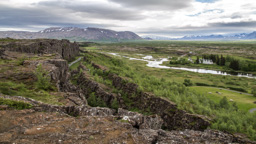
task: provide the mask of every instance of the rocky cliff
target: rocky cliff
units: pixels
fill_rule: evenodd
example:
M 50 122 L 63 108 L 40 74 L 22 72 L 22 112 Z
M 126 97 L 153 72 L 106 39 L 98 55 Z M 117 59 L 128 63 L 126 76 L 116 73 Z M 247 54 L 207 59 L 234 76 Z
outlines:
M 76 56 L 78 55 L 79 51 L 79 45 L 76 43 L 71 43 L 67 40 L 59 40 L 43 39 L 39 39 L 37 40 L 21 40 L 13 41 L 6 43 L 2 46 L 4 50 L 11 51 L 13 51 L 23 53 L 43 54 L 58 54 L 62 56 L 62 58 L 66 59 L 67 60 L 71 60 Z

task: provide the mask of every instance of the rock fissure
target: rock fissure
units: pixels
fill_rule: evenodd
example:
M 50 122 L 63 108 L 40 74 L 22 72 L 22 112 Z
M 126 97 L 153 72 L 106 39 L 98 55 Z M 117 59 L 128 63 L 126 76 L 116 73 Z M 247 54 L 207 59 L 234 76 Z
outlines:
M 176 104 L 170 101 L 146 92 L 141 92 L 136 84 L 127 82 L 122 78 L 114 74 L 109 73 L 108 78 L 111 80 L 114 87 L 128 94 L 129 99 L 135 102 L 132 106 L 146 112 L 150 112 L 159 115 L 164 121 L 164 127 L 170 130 L 181 129 L 205 130 L 210 124 L 209 120 L 204 116 L 186 113 L 186 112 L 177 108 Z M 87 78 L 87 74 L 82 73 L 78 79 L 78 85 L 82 87 L 83 93 L 88 97 L 90 92 L 95 92 L 96 96 L 101 98 L 109 107 L 112 101 L 116 98 L 113 94 L 105 92 L 96 82 Z M 84 58 L 85 61 L 91 63 L 94 68 L 99 69 L 105 72 L 106 68 L 102 66 L 95 64 L 86 58 Z M 125 109 L 130 108 L 124 103 L 121 96 L 117 97 L 120 107 Z M 85 67 L 84 65 L 79 67 Z

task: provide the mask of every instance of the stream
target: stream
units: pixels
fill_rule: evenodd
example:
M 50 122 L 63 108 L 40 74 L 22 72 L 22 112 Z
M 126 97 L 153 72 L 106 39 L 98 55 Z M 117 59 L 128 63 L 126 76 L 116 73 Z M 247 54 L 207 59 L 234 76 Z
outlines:
M 130 60 L 135 60 L 144 61 L 148 62 L 147 66 L 150 67 L 156 68 L 169 69 L 181 70 L 193 72 L 207 74 L 223 75 L 228 76 L 226 75 L 241 77 L 252 78 L 256 79 L 256 76 L 252 74 L 243 73 L 231 72 L 226 72 L 214 70 L 210 70 L 197 68 L 193 68 L 175 67 L 163 66 L 162 64 L 167 61 L 171 61 L 167 59 L 169 58 L 165 58 L 155 59 L 151 56 L 146 56 L 141 59 L 137 58 L 133 58 L 125 56 L 122 56 L 116 53 L 107 53 L 116 56 L 124 57 L 129 59 Z

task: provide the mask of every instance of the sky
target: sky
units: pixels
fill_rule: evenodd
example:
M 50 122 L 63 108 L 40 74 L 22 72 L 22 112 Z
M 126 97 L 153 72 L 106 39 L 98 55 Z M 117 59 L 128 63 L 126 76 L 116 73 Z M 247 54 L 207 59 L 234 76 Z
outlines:
M 244 33 L 248 33 L 256 31 L 256 4 L 255 0 L 0 0 L 0 31 L 14 30 L 19 31 L 39 31 L 51 27 L 82 27 L 80 28 L 95 27 L 115 30 L 118 31 L 133 31 L 141 36 L 149 35 L 153 35 L 173 37 L 179 37 L 189 35 L 229 34 Z

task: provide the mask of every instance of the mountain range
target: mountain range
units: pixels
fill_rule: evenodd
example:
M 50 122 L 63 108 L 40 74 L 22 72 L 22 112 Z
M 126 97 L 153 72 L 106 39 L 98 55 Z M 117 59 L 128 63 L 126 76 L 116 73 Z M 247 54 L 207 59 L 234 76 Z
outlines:
M 128 31 L 117 32 L 112 30 L 97 28 L 93 28 L 89 27 L 84 29 L 85 28 L 69 27 L 51 27 L 53 28 L 48 28 L 44 30 L 38 32 L 18 31 L 0 31 L 0 38 L 6 38 L 6 37 L 18 39 L 33 39 L 42 38 L 63 39 L 67 39 L 73 41 L 114 41 L 135 40 L 142 40 L 142 38 L 136 34 L 132 32 Z
M 215 34 L 209 35 L 197 35 L 185 36 L 181 38 L 174 38 L 159 36 L 145 36 L 143 37 L 148 39 L 150 38 L 154 40 L 243 40 L 256 39 L 256 31 L 255 31 L 251 33 L 243 33 L 232 35 L 213 35 Z

